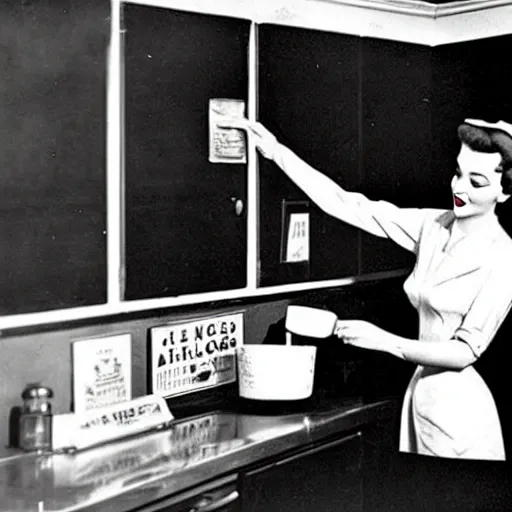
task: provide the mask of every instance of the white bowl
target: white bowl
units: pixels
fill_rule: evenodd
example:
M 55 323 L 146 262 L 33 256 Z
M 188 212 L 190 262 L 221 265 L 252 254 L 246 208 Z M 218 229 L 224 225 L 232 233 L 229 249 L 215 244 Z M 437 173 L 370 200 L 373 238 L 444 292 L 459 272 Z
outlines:
M 237 358 L 239 393 L 242 398 L 261 400 L 296 400 L 305 399 L 311 396 L 313 388 L 316 353 L 317 347 L 311 346 L 262 345 L 255 344 L 238 347 L 237 352 Z

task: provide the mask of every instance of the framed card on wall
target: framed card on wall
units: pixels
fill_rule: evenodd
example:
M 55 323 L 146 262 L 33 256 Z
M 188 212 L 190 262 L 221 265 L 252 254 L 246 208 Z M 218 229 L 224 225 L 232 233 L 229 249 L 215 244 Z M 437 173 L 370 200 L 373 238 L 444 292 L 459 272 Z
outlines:
M 242 311 L 228 314 L 177 322 L 151 328 L 149 342 L 150 354 L 148 358 L 149 366 L 149 392 L 166 398 L 186 394 L 235 382 L 237 377 L 236 368 L 236 348 L 242 344 L 244 339 L 244 319 Z
M 131 399 L 132 380 L 131 357 L 131 334 L 119 334 L 110 336 L 104 336 L 77 340 L 72 343 L 72 367 L 73 409 L 75 413 L 84 412 L 91 409 L 107 406 L 126 401 Z

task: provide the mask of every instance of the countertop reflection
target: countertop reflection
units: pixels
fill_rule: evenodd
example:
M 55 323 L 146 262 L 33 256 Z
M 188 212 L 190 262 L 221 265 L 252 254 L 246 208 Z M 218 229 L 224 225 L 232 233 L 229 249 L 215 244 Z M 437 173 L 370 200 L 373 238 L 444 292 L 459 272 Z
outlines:
M 0 510 L 11 511 L 78 511 L 93 510 L 123 511 L 136 508 L 154 500 L 169 496 L 222 474 L 229 468 L 234 471 L 274 455 L 298 448 L 329 436 L 352 430 L 391 414 L 392 404 L 389 400 L 366 404 L 339 399 L 329 401 L 312 411 L 278 415 L 260 414 L 223 410 L 174 421 L 166 430 L 146 434 L 76 453 L 45 455 L 21 454 L 0 460 L 0 484 L 4 492 Z

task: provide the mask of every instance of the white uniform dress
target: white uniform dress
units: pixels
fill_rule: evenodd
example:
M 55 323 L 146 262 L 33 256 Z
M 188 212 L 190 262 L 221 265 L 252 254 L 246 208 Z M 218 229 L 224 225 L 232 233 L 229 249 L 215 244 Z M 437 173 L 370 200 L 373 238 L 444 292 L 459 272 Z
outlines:
M 486 349 L 510 309 L 512 302 L 512 240 L 494 218 L 484 228 L 467 235 L 457 231 L 453 233 L 455 214 L 450 210 L 400 208 L 383 201 L 372 201 L 361 194 L 339 191 L 339 206 L 329 212 L 341 220 L 375 235 L 391 239 L 404 248 L 416 254 L 416 261 L 413 271 L 404 284 L 404 290 L 419 314 L 419 342 L 431 343 L 455 339 L 468 344 L 478 358 Z M 406 391 L 401 418 L 400 451 L 454 458 L 505 460 L 504 442 L 495 402 L 486 384 L 472 366 L 459 371 L 419 365 L 416 370 Z M 276 151 L 275 161 L 283 168 L 308 165 L 280 144 Z

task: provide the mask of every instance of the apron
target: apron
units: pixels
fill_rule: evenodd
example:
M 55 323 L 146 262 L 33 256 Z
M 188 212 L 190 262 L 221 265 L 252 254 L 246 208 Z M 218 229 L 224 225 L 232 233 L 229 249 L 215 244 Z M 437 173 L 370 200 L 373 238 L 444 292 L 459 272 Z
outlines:
M 451 245 L 447 246 L 451 217 L 445 216 L 435 222 L 425 225 L 419 244 L 415 268 L 404 284 L 406 294 L 418 312 L 420 328 L 418 343 L 434 343 L 458 338 L 460 343 L 467 343 L 478 358 L 491 342 L 509 310 L 512 296 L 512 286 L 502 286 L 511 282 L 508 274 L 512 257 L 510 239 L 498 226 L 490 226 L 483 232 L 451 238 Z M 500 420 L 494 399 L 486 383 L 472 365 L 460 370 L 454 370 L 419 365 L 412 377 L 405 395 L 401 419 L 400 451 L 451 458 L 505 461 L 505 450 Z
M 400 451 L 443 457 L 455 458 L 491 460 L 505 460 L 505 450 L 499 417 L 494 400 L 485 382 L 471 365 L 460 372 L 428 367 L 418 366 L 410 382 L 405 395 L 402 411 L 400 437 Z

